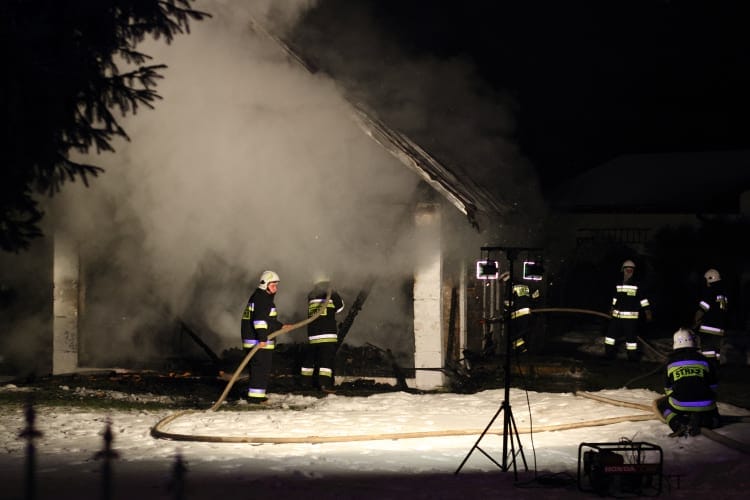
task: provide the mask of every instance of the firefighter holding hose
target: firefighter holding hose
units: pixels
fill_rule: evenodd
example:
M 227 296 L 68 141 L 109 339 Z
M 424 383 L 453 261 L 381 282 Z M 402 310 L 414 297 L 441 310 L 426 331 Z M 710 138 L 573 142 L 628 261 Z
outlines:
M 241 332 L 243 348 L 246 352 L 258 346 L 258 351 L 249 363 L 249 376 L 248 401 L 252 403 L 262 403 L 267 400 L 266 392 L 271 372 L 273 351 L 275 347 L 275 339 L 268 340 L 268 336 L 284 326 L 278 319 L 274 298 L 278 289 L 279 276 L 276 272 L 268 270 L 262 273 L 257 288 L 249 298 L 241 319 Z
M 308 343 L 305 358 L 301 367 L 300 374 L 304 386 L 330 393 L 334 391 L 334 370 L 335 356 L 338 345 L 338 339 L 336 315 L 344 309 L 344 301 L 336 291 L 330 290 L 330 298 L 328 294 L 331 285 L 328 279 L 320 279 L 314 286 L 308 295 L 308 319 L 319 313 L 316 319 L 307 326 Z

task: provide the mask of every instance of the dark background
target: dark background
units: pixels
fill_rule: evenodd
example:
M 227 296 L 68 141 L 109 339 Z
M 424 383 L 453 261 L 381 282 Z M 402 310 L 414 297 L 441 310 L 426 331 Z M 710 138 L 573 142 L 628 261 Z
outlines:
M 583 172 L 621 154 L 731 150 L 748 148 L 747 130 L 750 45 L 744 29 L 748 15 L 744 2 L 610 1 L 474 1 L 451 3 L 422 0 L 324 0 L 306 15 L 297 36 L 301 47 L 328 71 L 342 73 L 342 62 L 388 66 L 390 57 L 457 59 L 471 62 L 483 80 L 509 99 L 516 126 L 511 136 L 538 172 L 545 193 L 575 173 Z M 379 69 L 358 77 L 361 86 L 378 86 Z M 361 42 L 365 35 L 394 51 L 375 52 L 374 46 Z M 333 57 L 314 47 L 319 42 L 337 54 Z
M 289 38 L 294 49 L 304 54 L 315 70 L 329 73 L 357 99 L 365 100 L 388 124 L 406 132 L 439 159 L 473 177 L 484 164 L 509 162 L 519 172 L 526 165 L 535 173 L 542 195 L 549 201 L 565 181 L 624 155 L 745 151 L 750 143 L 746 122 L 750 109 L 750 38 L 744 32 L 749 13 L 743 2 L 611 1 L 474 1 L 450 3 L 421 0 L 323 0 L 307 13 Z M 743 218 L 699 216 L 697 227 L 666 227 L 650 241 L 645 255 L 625 244 L 602 243 L 568 256 L 556 288 L 547 298 L 558 305 L 606 310 L 611 296 L 610 284 L 620 278 L 619 265 L 626 258 L 637 259 L 639 278 L 649 285 L 658 323 L 671 332 L 677 324 L 690 325 L 706 268 L 718 267 L 735 301 L 733 326 L 745 325 L 750 294 L 742 288 L 748 249 L 741 241 L 749 226 Z M 678 186 L 688 178 L 721 176 L 717 168 L 697 172 L 685 162 L 658 179 Z M 627 169 L 627 164 L 610 179 L 610 190 L 626 178 L 643 176 L 627 188 L 659 190 L 645 172 Z M 514 194 L 526 178 L 522 176 L 513 189 L 499 195 L 524 204 L 526 194 Z M 454 70 L 467 72 L 464 88 L 449 80 Z M 716 207 L 695 200 L 689 206 L 707 214 Z M 678 212 L 687 202 L 677 199 L 673 211 Z

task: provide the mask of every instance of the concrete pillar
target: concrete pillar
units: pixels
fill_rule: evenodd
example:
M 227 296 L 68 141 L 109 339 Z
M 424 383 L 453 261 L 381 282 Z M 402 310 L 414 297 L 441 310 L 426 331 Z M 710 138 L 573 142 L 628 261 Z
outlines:
M 445 344 L 441 318 L 442 312 L 442 273 L 441 216 L 439 204 L 419 204 L 415 216 L 415 248 L 417 256 L 414 280 L 414 327 L 415 349 L 415 368 L 442 368 L 445 357 L 444 352 Z M 435 389 L 444 385 L 445 377 L 441 371 L 433 370 L 416 370 L 415 379 L 416 388 L 426 390 Z
M 466 351 L 468 342 L 467 335 L 468 328 L 467 325 L 467 271 L 466 261 L 462 260 L 460 265 L 459 294 L 458 298 L 459 310 L 459 360 L 462 356 L 465 349 Z
M 78 296 L 79 274 L 79 259 L 76 245 L 63 235 L 56 234 L 54 242 L 53 277 L 54 281 L 53 308 L 53 340 L 52 345 L 53 355 L 52 374 L 71 373 L 78 367 Z

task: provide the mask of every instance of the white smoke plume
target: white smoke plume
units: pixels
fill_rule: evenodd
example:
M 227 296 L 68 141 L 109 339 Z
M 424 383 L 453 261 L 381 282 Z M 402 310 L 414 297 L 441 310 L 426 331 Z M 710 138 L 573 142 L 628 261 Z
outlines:
M 277 303 L 282 321 L 298 321 L 305 312 L 304 296 L 318 275 L 325 274 L 349 294 L 349 303 L 367 276 L 374 273 L 386 280 L 408 276 L 412 256 L 396 246 L 408 227 L 418 177 L 372 141 L 358 128 L 334 83 L 326 77 L 308 73 L 267 38 L 250 30 L 250 13 L 263 16 L 263 3 L 202 1 L 194 5 L 215 17 L 192 25 L 191 35 L 178 37 L 170 46 L 158 41 L 140 47 L 157 62 L 169 65 L 157 90 L 163 97 L 154 110 L 142 110 L 122 123 L 133 141 L 116 143 L 116 153 L 88 159 L 107 170 L 89 189 L 69 185 L 60 199 L 57 220 L 81 242 L 81 254 L 92 273 L 89 314 L 106 323 L 106 318 L 128 317 L 130 323 L 120 348 L 138 347 L 133 335 L 142 325 L 158 322 L 164 306 L 173 314 L 194 320 L 221 337 L 222 348 L 239 344 L 239 316 L 263 269 L 275 269 L 282 277 Z M 295 9 L 281 14 L 278 2 L 267 2 L 275 19 L 295 20 Z M 111 345 L 117 327 L 107 333 L 105 342 Z M 310 2 L 301 2 L 296 9 L 307 7 Z
M 83 292 L 81 361 L 138 360 L 167 355 L 157 350 L 167 342 L 175 317 L 187 321 L 217 353 L 239 345 L 239 317 L 263 269 L 274 269 L 282 278 L 276 301 L 282 322 L 300 321 L 306 313 L 305 294 L 321 275 L 331 279 L 350 307 L 359 289 L 374 275 L 378 278 L 347 342 L 372 342 L 398 353 L 412 350 L 409 282 L 419 258 L 410 239 L 414 204 L 417 199 L 419 177 L 369 138 L 353 120 L 339 84 L 322 73 L 311 74 L 281 50 L 275 42 L 251 28 L 251 20 L 270 26 L 278 33 L 289 33 L 314 1 L 235 0 L 198 0 L 193 7 L 213 14 L 213 18 L 191 24 L 191 34 L 177 37 L 170 46 L 162 40 L 146 42 L 141 49 L 167 67 L 157 89 L 162 98 L 154 110 L 142 109 L 121 122 L 132 141 L 113 144 L 117 152 L 85 159 L 107 170 L 86 189 L 79 183 L 68 184 L 48 205 L 46 233 L 65 232 L 79 242 Z M 407 83 L 428 70 L 448 84 L 433 86 L 452 98 L 474 103 L 459 109 L 494 109 L 475 105 L 471 71 L 455 61 L 414 65 L 401 59 L 395 67 Z M 390 118 L 419 132 L 437 121 L 426 108 L 434 91 L 421 95 L 418 86 L 388 85 L 400 95 L 387 94 L 402 106 Z M 453 225 L 442 244 L 453 252 L 475 255 L 483 241 L 456 212 L 443 219 Z M 480 158 L 497 156 L 461 119 L 463 126 L 448 134 L 444 125 L 429 146 L 449 148 L 449 142 L 487 151 Z M 305 332 L 290 334 L 287 341 L 301 341 Z M 386 80 L 399 81 L 392 72 Z

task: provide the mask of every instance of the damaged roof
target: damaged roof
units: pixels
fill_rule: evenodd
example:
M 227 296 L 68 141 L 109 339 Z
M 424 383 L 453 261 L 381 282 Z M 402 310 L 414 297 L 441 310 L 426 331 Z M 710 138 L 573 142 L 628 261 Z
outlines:
M 484 229 L 482 221 L 510 214 L 513 210 L 512 204 L 499 198 L 469 176 L 464 173 L 458 174 L 455 168 L 451 168 L 439 161 L 423 147 L 405 133 L 395 129 L 384 122 L 374 111 L 361 101 L 356 100 L 344 92 L 343 96 L 351 107 L 352 117 L 367 135 L 418 175 L 437 192 L 467 217 L 470 225 L 479 231 Z M 250 25 L 254 31 L 271 39 L 291 58 L 311 73 L 316 73 L 320 70 L 310 59 L 294 48 L 290 42 L 273 33 L 255 19 Z

